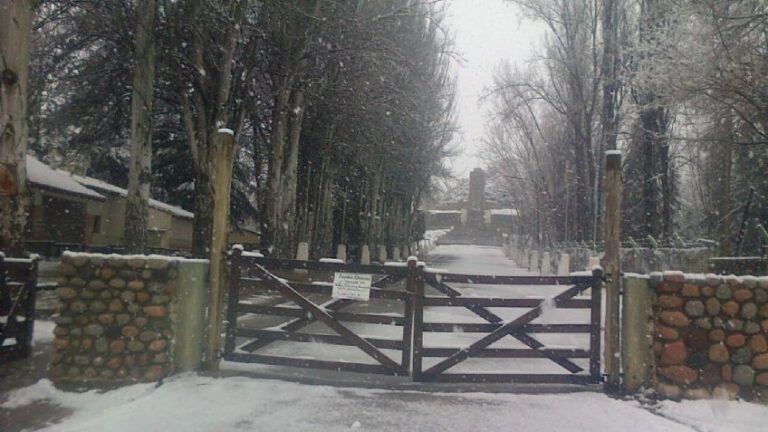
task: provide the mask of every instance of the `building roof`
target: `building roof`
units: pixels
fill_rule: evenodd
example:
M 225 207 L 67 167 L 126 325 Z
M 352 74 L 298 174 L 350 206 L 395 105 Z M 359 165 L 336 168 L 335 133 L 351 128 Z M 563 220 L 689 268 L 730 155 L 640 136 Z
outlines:
M 97 192 L 82 185 L 66 173 L 59 170 L 55 170 L 32 156 L 27 155 L 26 159 L 27 177 L 29 182 L 44 188 L 55 190 L 60 192 L 82 196 L 88 198 L 102 201 L 107 198 Z
M 77 175 L 59 170 L 61 172 L 69 175 L 73 179 L 84 186 L 105 194 L 111 194 L 118 195 L 123 197 L 127 196 L 127 190 L 98 179 L 90 177 Z M 188 219 L 194 218 L 194 214 L 180 207 L 174 206 L 151 198 L 149 204 L 153 208 L 166 212 L 178 217 Z

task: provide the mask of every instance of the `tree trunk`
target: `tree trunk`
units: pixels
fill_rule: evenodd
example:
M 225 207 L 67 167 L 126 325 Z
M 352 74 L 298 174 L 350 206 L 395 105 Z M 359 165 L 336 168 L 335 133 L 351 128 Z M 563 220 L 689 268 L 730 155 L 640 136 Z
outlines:
M 28 135 L 27 102 L 29 59 L 30 42 L 34 9 L 36 2 L 28 0 L 0 0 L 0 249 L 16 254 L 22 253 L 24 249 L 24 229 L 26 220 L 25 207 L 27 193 L 26 158 Z
M 291 257 L 296 246 L 295 242 L 296 220 L 297 181 L 298 171 L 298 160 L 304 109 L 304 94 L 302 90 L 294 90 L 289 120 L 288 145 L 283 172 L 283 181 L 281 203 L 281 226 L 282 234 L 280 238 L 278 249 L 282 255 Z
M 155 0 L 138 0 L 136 8 L 136 17 L 137 21 L 134 58 L 135 62 L 133 81 L 131 134 L 131 154 L 124 229 L 124 245 L 127 253 L 145 253 L 147 245 L 147 230 L 149 215 L 150 183 L 151 179 L 153 86 L 155 64 L 154 37 Z

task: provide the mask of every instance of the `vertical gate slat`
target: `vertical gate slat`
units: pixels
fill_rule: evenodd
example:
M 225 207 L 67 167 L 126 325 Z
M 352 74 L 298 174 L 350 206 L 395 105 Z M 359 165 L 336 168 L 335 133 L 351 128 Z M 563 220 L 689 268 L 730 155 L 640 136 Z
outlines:
M 425 287 L 424 280 L 424 270 L 423 266 L 417 266 L 415 274 L 413 301 L 413 317 L 412 321 L 413 331 L 412 355 L 413 359 L 412 370 L 413 381 L 423 381 L 423 326 L 424 304 L 424 291 Z
M 601 377 L 600 363 L 601 347 L 601 318 L 602 296 L 602 286 L 603 270 L 598 268 L 593 270 L 593 277 L 591 293 L 591 310 L 590 353 L 590 376 L 598 383 Z

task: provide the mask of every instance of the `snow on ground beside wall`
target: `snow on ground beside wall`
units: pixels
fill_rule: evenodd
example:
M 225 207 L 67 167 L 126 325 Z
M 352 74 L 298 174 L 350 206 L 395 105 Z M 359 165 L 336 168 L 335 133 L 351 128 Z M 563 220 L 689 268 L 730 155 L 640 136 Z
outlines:
M 456 394 L 338 388 L 242 377 L 214 378 L 185 374 L 166 381 L 164 385 L 139 384 L 100 394 L 96 392 L 70 393 L 57 390 L 47 379 L 13 392 L 2 408 L 21 408 L 34 402 L 46 402 L 74 411 L 62 423 L 48 426 L 45 431 L 191 431 L 344 431 L 352 429 L 367 431 L 566 431 L 596 431 L 619 430 L 623 432 L 642 431 L 761 431 L 768 420 L 768 411 L 756 405 L 718 402 L 725 410 L 701 408 L 711 402 L 705 401 L 677 404 L 672 408 L 680 419 L 672 420 L 655 414 L 632 401 L 615 400 L 598 393 L 578 393 L 535 395 L 466 393 Z M 695 419 L 689 424 L 688 416 Z
M 768 407 L 759 404 L 736 401 L 709 400 L 675 402 L 671 401 L 663 401 L 657 409 L 658 414 L 675 421 L 691 426 L 698 431 L 704 432 L 725 431 L 768 431 Z
M 53 321 L 43 320 L 35 320 L 34 326 L 33 337 L 33 343 L 38 344 L 42 344 L 51 342 L 54 338 L 53 332 L 56 326 L 56 325 Z

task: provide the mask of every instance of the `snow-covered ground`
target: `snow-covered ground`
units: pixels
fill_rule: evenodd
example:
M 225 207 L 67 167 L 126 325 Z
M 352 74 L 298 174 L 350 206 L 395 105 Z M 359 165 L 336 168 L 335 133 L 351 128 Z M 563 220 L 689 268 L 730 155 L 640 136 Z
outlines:
M 168 380 L 161 386 L 141 384 L 103 393 L 92 391 L 81 393 L 62 392 L 46 380 L 12 393 L 3 408 L 21 408 L 36 402 L 46 402 L 73 411 L 63 422 L 40 429 L 48 431 L 266 431 L 344 431 L 348 430 L 381 431 L 607 431 L 764 431 L 768 420 L 768 409 L 753 404 L 719 401 L 669 402 L 653 408 L 664 415 L 657 415 L 633 401 L 616 400 L 598 393 L 577 393 L 548 395 L 427 393 L 327 387 L 241 377 L 214 378 L 185 374 Z
M 431 392 L 326 386 L 241 376 L 215 377 L 182 374 L 166 380 L 162 385 L 138 384 L 106 392 L 89 391 L 83 393 L 67 392 L 57 389 L 47 380 L 4 394 L 0 391 L 0 411 L 15 413 L 30 409 L 29 415 L 35 416 L 35 410 L 44 409 L 67 413 L 60 421 L 46 425 L 40 430 L 55 431 L 263 431 L 336 431 L 353 430 L 376 431 L 561 431 L 695 431 L 699 432 L 740 431 L 764 431 L 768 422 L 768 408 L 755 404 L 719 400 L 672 402 L 645 405 L 633 400 L 619 400 L 594 392 L 550 394 L 444 393 L 439 386 L 423 387 Z M 440 246 L 427 264 L 454 272 L 497 274 L 526 274 L 503 256 L 497 247 Z M 35 343 L 46 343 L 52 338 L 53 323 L 39 320 L 35 329 Z M 440 310 L 426 313 L 430 320 L 472 322 L 472 315 L 442 315 Z M 477 339 L 478 334 L 453 334 L 450 339 L 439 340 L 439 345 L 452 344 L 460 346 Z M 492 292 L 501 296 L 539 296 L 539 292 Z M 330 347 L 340 357 L 350 347 Z M 247 370 L 251 365 L 238 364 L 233 370 Z M 303 344 L 316 346 L 329 347 L 321 344 Z M 515 343 L 510 337 L 504 343 Z M 556 346 L 558 341 L 545 341 Z M 264 366 L 252 366 L 263 371 Z

